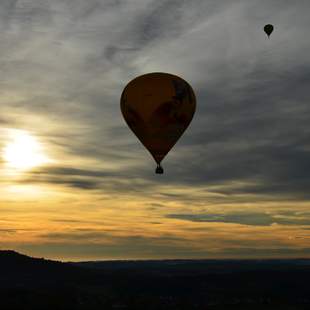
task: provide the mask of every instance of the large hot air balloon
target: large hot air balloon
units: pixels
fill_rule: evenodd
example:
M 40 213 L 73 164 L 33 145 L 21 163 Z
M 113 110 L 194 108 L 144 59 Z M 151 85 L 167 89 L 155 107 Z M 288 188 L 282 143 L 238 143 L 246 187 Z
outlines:
M 268 24 L 264 26 L 264 30 L 265 32 L 268 36 L 268 38 L 269 38 L 274 29 L 273 25 L 269 24 Z
M 163 170 L 160 164 L 163 159 L 175 144 L 189 125 L 195 112 L 196 104 L 195 95 L 190 85 L 185 81 L 179 77 L 168 73 L 150 73 L 138 77 L 129 82 L 123 91 L 121 98 L 121 111 L 126 122 L 129 127 L 151 154 L 157 163 L 156 173 L 162 174 Z

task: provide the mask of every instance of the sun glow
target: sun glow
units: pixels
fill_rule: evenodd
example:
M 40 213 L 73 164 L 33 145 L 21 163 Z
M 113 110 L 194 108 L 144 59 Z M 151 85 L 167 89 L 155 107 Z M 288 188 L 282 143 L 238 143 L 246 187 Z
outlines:
M 39 166 L 48 162 L 48 158 L 44 153 L 43 147 L 39 141 L 35 137 L 24 131 L 17 130 L 13 130 L 9 132 L 10 138 L 3 150 L 3 158 L 7 165 L 12 168 L 20 170 L 25 170 L 33 168 Z

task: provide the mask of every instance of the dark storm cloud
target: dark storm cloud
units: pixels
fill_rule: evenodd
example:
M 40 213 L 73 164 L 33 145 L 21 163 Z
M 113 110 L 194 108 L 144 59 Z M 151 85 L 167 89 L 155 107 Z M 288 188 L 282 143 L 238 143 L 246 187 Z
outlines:
M 195 222 L 211 222 L 239 224 L 245 225 L 258 226 L 269 226 L 273 224 L 286 225 L 303 225 L 310 226 L 310 217 L 293 217 L 279 216 L 271 214 L 256 212 L 247 213 L 247 212 L 228 212 L 224 214 L 214 214 L 210 213 L 202 214 L 169 214 L 165 217 L 176 219 Z

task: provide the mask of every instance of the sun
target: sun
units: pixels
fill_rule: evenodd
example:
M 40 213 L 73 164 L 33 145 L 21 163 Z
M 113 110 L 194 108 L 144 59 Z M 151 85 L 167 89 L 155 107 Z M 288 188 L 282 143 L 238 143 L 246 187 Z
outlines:
M 43 147 L 39 141 L 33 136 L 27 132 L 19 130 L 12 130 L 9 134 L 10 138 L 3 150 L 3 159 L 9 167 L 20 170 L 27 170 L 41 165 L 48 162 L 48 158 L 44 153 Z

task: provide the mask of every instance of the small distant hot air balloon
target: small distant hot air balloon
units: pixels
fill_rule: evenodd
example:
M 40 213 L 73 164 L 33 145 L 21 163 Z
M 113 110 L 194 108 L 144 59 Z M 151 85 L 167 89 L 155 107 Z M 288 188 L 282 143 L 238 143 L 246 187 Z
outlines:
M 156 173 L 163 174 L 163 169 L 160 164 L 163 159 L 175 144 L 189 125 L 195 112 L 196 106 L 196 102 L 195 95 L 190 85 L 184 80 L 177 76 L 166 73 L 150 73 L 138 77 L 129 82 L 123 91 L 121 98 L 121 111 L 126 122 L 129 127 L 154 158 L 157 164 Z
M 273 25 L 269 24 L 268 24 L 264 26 L 264 30 L 265 32 L 268 36 L 268 38 L 269 38 L 274 29 Z

